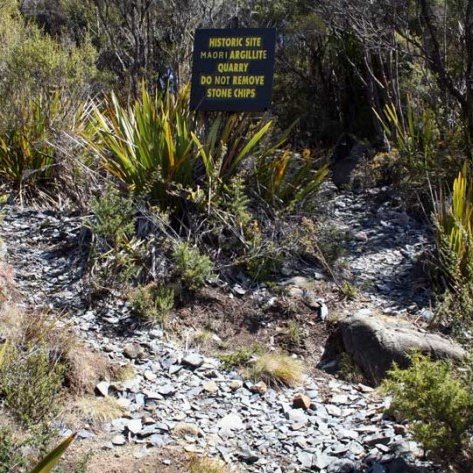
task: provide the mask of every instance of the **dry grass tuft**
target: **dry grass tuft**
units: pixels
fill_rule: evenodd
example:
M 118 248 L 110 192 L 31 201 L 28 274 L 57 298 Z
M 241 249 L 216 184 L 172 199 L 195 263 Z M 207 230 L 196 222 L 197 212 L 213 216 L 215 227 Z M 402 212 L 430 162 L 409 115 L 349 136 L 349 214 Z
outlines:
M 124 416 L 127 412 L 125 408 L 119 404 L 116 398 L 108 396 L 107 397 L 99 398 L 85 397 L 78 400 L 74 406 L 74 410 L 80 418 L 84 418 L 89 422 L 96 425 Z
M 195 456 L 190 459 L 188 469 L 189 473 L 229 473 L 230 471 L 226 464 L 223 461 L 209 458 L 207 457 L 199 457 Z
M 65 366 L 65 384 L 75 394 L 93 393 L 95 386 L 99 380 L 109 376 L 108 362 L 103 355 L 90 349 L 79 340 L 71 326 L 65 323 L 56 316 L 46 313 L 25 312 L 12 305 L 4 306 L 0 313 L 0 333 L 8 339 L 12 345 L 23 350 L 29 347 L 44 346 L 52 358 Z
M 188 423 L 180 423 L 175 426 L 175 427 L 172 432 L 174 436 L 182 438 L 187 436 L 191 436 L 198 437 L 203 435 L 203 434 L 201 430 L 196 424 Z
M 250 378 L 263 381 L 270 386 L 295 386 L 301 384 L 304 378 L 304 366 L 301 360 L 296 359 L 284 354 L 272 353 L 266 353 L 255 360 L 253 364 L 248 370 L 247 374 Z
M 69 353 L 66 359 L 66 384 L 73 393 L 77 395 L 88 394 L 93 394 L 96 386 L 100 380 L 109 378 L 111 367 L 108 361 L 103 354 L 91 350 L 84 346 L 78 346 L 76 350 Z
M 133 365 L 129 364 L 125 364 L 123 365 L 113 365 L 109 368 L 111 380 L 114 381 L 123 382 L 134 378 L 136 374 L 136 371 Z

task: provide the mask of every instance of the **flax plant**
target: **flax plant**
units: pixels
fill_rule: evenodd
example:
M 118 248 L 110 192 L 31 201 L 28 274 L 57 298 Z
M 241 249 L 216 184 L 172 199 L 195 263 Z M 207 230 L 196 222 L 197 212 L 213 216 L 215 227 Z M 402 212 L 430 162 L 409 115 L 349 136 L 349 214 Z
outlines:
M 193 141 L 190 133 L 191 119 L 189 109 L 185 105 L 189 91 L 186 87 L 176 94 L 169 92 L 151 95 L 143 84 L 140 97 L 130 106 L 122 106 L 114 93 L 102 103 L 93 104 L 90 111 L 89 122 L 83 135 L 87 144 L 98 156 L 104 168 L 114 176 L 126 184 L 131 191 L 138 194 L 143 193 L 149 195 L 153 201 L 161 203 L 165 208 L 168 203 L 171 184 L 192 185 L 195 159 L 193 151 Z
M 164 210 L 176 205 L 176 197 L 193 196 L 199 188 L 206 188 L 210 197 L 225 183 L 229 182 L 246 160 L 254 155 L 270 152 L 275 148 L 265 142 L 274 124 L 264 119 L 252 120 L 243 114 L 213 114 L 205 117 L 189 108 L 189 87 L 184 87 L 174 93 L 170 91 L 150 93 L 142 83 L 140 96 L 129 106 L 123 106 L 114 94 L 103 102 L 93 104 L 87 117 L 88 124 L 83 135 L 86 145 L 100 160 L 104 169 L 124 183 L 131 192 L 148 197 Z
M 434 216 L 437 232 L 437 242 L 445 267 L 449 274 L 450 282 L 455 282 L 471 273 L 473 261 L 473 187 L 470 182 L 468 169 L 465 165 L 454 181 L 451 199 L 447 199 L 442 189 L 435 199 L 435 212 Z

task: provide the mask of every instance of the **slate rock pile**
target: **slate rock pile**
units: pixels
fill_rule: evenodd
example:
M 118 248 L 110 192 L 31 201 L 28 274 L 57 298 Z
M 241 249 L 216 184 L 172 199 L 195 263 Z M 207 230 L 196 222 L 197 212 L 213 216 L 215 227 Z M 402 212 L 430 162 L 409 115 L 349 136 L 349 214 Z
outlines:
M 83 269 L 81 261 L 81 218 L 56 213 L 9 207 L 0 232 L 7 245 L 7 260 L 15 267 L 17 284 L 27 307 L 49 307 L 67 311 L 71 320 L 89 344 L 105 353 L 113 362 L 134 364 L 135 377 L 121 382 L 104 381 L 97 386 L 97 396 L 115 396 L 127 414 L 103 425 L 109 436 L 104 447 L 118 451 L 123 445 L 134 444 L 145 455 L 153 449 L 175 444 L 188 452 L 218 456 L 249 471 L 268 472 L 317 471 L 330 473 L 363 471 L 372 472 L 437 471 L 421 460 L 419 447 L 411 441 L 404 427 L 383 416 L 386 401 L 378 398 L 367 386 L 346 384 L 333 379 L 308 377 L 304 385 L 298 389 L 263 387 L 256 388 L 236 372 L 225 371 L 217 360 L 185 349 L 169 341 L 160 329 L 126 331 L 132 319 L 127 304 L 118 299 L 96 308 L 83 307 L 81 293 Z M 95 436 L 90 428 L 80 431 L 81 439 Z M 412 242 L 419 242 L 419 235 L 414 231 Z M 362 206 L 361 202 L 349 202 L 347 206 Z M 73 426 L 64 425 L 64 435 Z
M 342 244 L 344 248 L 343 264 L 347 276 L 369 301 L 366 306 L 377 309 L 387 315 L 416 314 L 429 316 L 428 311 L 421 312 L 423 308 L 428 307 L 431 294 L 427 283 L 422 278 L 422 268 L 418 265 L 419 257 L 432 246 L 429 233 L 424 224 L 413 219 L 404 210 L 402 201 L 398 197 L 389 195 L 389 189 L 371 188 L 361 195 L 348 192 L 336 192 L 332 184 L 328 182 L 323 187 L 324 194 L 323 201 L 327 203 L 322 210 L 323 214 L 323 223 L 320 228 L 331 227 L 344 236 Z

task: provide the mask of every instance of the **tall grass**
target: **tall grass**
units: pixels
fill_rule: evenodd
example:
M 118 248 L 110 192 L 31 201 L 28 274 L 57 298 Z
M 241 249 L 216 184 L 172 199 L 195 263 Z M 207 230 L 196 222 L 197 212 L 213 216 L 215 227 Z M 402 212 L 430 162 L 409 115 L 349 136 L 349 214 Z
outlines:
M 35 98 L 30 98 L 19 103 L 15 123 L 10 123 L 6 129 L 0 131 L 0 177 L 15 184 L 19 185 L 28 180 L 32 181 L 51 177 L 54 163 L 54 148 L 51 143 L 52 129 L 61 112 L 62 106 L 60 93 L 56 91 L 51 98 L 41 95 Z

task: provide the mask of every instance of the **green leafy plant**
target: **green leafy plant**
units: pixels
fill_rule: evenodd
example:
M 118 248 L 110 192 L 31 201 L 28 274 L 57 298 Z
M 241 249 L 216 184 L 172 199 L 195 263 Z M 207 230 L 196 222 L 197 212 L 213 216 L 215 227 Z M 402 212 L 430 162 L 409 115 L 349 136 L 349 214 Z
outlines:
M 30 98 L 22 103 L 17 111 L 16 122 L 11 124 L 8 128 L 0 132 L 0 177 L 19 185 L 25 181 L 36 181 L 41 178 L 46 180 L 52 176 L 55 162 L 55 147 L 51 144 L 52 134 L 51 130 L 55 121 L 62 116 L 62 102 L 60 93 L 56 91 L 50 99 L 43 95 L 36 98 Z
M 188 88 L 184 88 L 174 95 L 168 90 L 165 94 L 157 93 L 151 96 L 143 83 L 139 97 L 130 107 L 123 107 L 114 93 L 102 104 L 93 104 L 89 117 L 89 125 L 84 135 L 87 144 L 100 158 L 104 168 L 117 178 L 127 184 L 130 190 L 135 193 L 149 195 L 153 201 L 166 207 L 169 203 L 171 188 L 173 184 L 188 186 L 192 184 L 195 159 L 193 152 L 193 141 L 190 133 L 191 121 L 190 111 L 187 105 L 188 95 Z
M 175 248 L 172 257 L 177 275 L 184 286 L 192 290 L 198 289 L 204 286 L 206 279 L 210 279 L 213 275 L 213 264 L 209 257 L 200 253 L 199 249 L 189 245 L 187 242 L 181 242 Z
M 167 315 L 174 305 L 174 299 L 175 295 L 173 289 L 162 284 L 152 283 L 146 286 L 137 288 L 132 295 L 131 302 L 131 307 L 134 314 L 147 321 L 164 323 Z
M 374 110 L 388 137 L 393 138 L 401 154 L 411 166 L 422 165 L 424 170 L 432 168 L 434 164 L 436 148 L 436 144 L 439 139 L 437 125 L 436 125 L 434 112 L 428 108 L 416 108 L 412 102 L 412 97 L 408 97 L 405 114 L 401 116 L 396 107 L 393 103 L 386 104 L 383 111 L 384 115 L 384 119 Z
M 359 293 L 358 289 L 352 284 L 347 281 L 343 281 L 341 285 L 339 287 L 339 292 L 341 296 L 345 299 L 351 300 L 355 300 L 358 297 Z
M 243 347 L 237 350 L 219 355 L 219 358 L 223 365 L 224 369 L 231 369 L 237 367 L 241 367 L 245 366 L 257 355 L 263 355 L 263 347 L 257 343 L 253 343 L 251 346 Z
M 469 179 L 467 166 L 465 165 L 454 181 L 451 199 L 447 199 L 442 191 L 435 200 L 435 211 L 434 218 L 437 230 L 437 244 L 441 256 L 445 251 L 445 264 L 448 259 L 450 264 L 445 265 L 450 274 L 451 282 L 455 282 L 456 278 L 467 274 L 470 270 L 470 266 L 473 262 L 473 187 Z
M 89 123 L 83 135 L 87 147 L 100 158 L 104 168 L 127 185 L 130 191 L 149 198 L 163 209 L 176 206 L 180 198 L 188 197 L 205 183 L 211 199 L 223 182 L 228 182 L 236 173 L 241 164 L 254 152 L 267 152 L 273 147 L 260 145 L 272 127 L 272 121 L 260 121 L 255 124 L 242 114 L 217 114 L 211 117 L 210 123 L 204 122 L 197 113 L 190 110 L 188 103 L 189 87 L 184 87 L 175 93 L 170 91 L 149 93 L 143 82 L 140 94 L 133 104 L 127 107 L 122 106 L 114 94 L 102 104 L 92 104 L 91 111 L 85 118 Z
M 461 335 L 464 329 L 472 324 L 473 290 L 473 188 L 470 181 L 468 169 L 466 165 L 454 180 L 451 199 L 446 198 L 444 191 L 440 191 L 434 200 L 434 221 L 436 229 L 436 254 L 433 262 L 434 282 L 441 282 L 438 289 L 444 291 L 441 303 L 436 310 L 437 316 L 445 322 L 451 322 L 457 334 Z
M 54 415 L 59 406 L 59 397 L 64 379 L 64 367 L 58 360 L 50 359 L 50 354 L 46 347 L 39 345 L 24 351 L 10 345 L 3 356 L 3 361 L 1 369 L 0 391 L 4 397 L 7 406 L 17 419 L 27 426 L 46 419 Z
M 266 154 L 262 155 L 256 163 L 255 173 L 258 186 L 263 197 L 270 203 L 277 206 L 291 207 L 302 205 L 317 193 L 322 183 L 329 173 L 329 169 L 327 164 L 322 165 L 318 169 L 314 169 L 314 165 L 312 161 L 310 150 L 306 149 L 299 155 L 288 150 L 281 152 L 275 152 L 271 155 Z
M 398 413 L 410 422 L 413 435 L 420 443 L 438 459 L 447 462 L 457 459 L 466 443 L 468 436 L 467 431 L 473 426 L 473 416 L 472 412 L 473 398 L 470 386 L 466 385 L 456 374 L 451 364 L 446 361 L 437 361 L 433 362 L 427 357 L 417 353 L 412 355 L 410 368 L 403 370 L 395 366 L 389 373 L 389 377 L 383 384 L 384 389 L 391 394 L 393 398 L 390 410 Z
M 111 248 L 118 248 L 135 234 L 134 221 L 134 205 L 132 200 L 121 196 L 118 190 L 114 186 L 109 186 L 101 196 L 96 198 L 92 202 L 92 209 L 95 219 L 87 224 L 92 231 L 96 236 L 105 240 Z
M 267 136 L 273 125 L 272 121 L 262 121 L 252 124 L 246 115 L 240 114 L 233 114 L 226 117 L 222 114 L 217 114 L 208 132 L 201 129 L 197 132 L 192 132 L 193 140 L 197 146 L 198 154 L 204 164 L 206 176 L 212 189 L 212 182 L 226 181 L 235 175 L 242 162 L 254 152 L 261 141 Z M 275 150 L 274 144 L 263 148 L 260 154 L 265 155 Z M 197 133 L 202 135 L 200 139 Z M 279 142 L 284 142 L 284 138 Z

